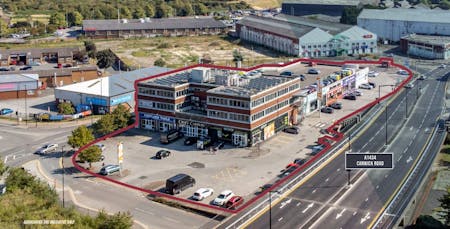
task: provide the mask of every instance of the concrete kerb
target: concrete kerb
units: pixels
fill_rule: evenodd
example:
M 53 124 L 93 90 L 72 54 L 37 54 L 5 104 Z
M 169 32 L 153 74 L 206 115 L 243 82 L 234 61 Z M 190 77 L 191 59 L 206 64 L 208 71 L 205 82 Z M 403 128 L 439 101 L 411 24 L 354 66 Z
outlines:
M 403 69 L 409 72 L 410 76 L 395 90 L 388 94 L 340 119 L 332 124 L 327 130 L 331 133 L 333 133 L 335 137 L 329 137 L 329 139 L 337 142 L 343 139 L 343 134 L 336 131 L 333 128 L 345 119 L 350 117 L 385 99 L 398 92 L 399 88 L 409 81 L 413 73 L 408 69 L 400 65 L 393 63 L 392 58 L 381 58 L 377 61 L 365 61 L 351 60 L 342 62 L 321 60 L 314 60 L 317 64 L 339 66 L 347 64 L 371 64 L 375 65 L 387 61 L 393 66 Z M 153 195 L 167 198 L 189 204 L 193 204 L 194 202 L 189 200 L 180 198 L 163 193 L 157 192 L 152 190 L 148 190 L 125 183 L 113 179 L 108 177 L 101 176 L 83 168 L 77 164 L 75 158 L 81 151 L 94 144 L 107 138 L 109 138 L 124 132 L 138 125 L 140 118 L 138 114 L 137 116 L 134 124 L 119 130 L 117 130 L 90 143 L 80 148 L 72 157 L 72 162 L 77 169 L 83 172 L 104 180 L 129 188 L 145 193 Z M 265 64 L 259 65 L 249 68 L 239 68 L 206 64 L 198 64 L 174 70 L 137 80 L 134 83 L 135 91 L 137 90 L 138 83 L 147 80 L 159 77 L 166 75 L 185 71 L 186 70 L 198 67 L 204 67 L 242 71 L 250 71 L 261 68 L 268 67 L 284 67 L 301 62 L 311 62 L 311 59 L 299 59 L 282 65 L 272 64 Z M 302 166 L 275 184 L 273 186 L 247 202 L 242 206 L 235 210 L 226 209 L 201 203 L 195 203 L 200 206 L 233 214 L 239 212 L 259 199 L 269 191 L 277 187 L 288 179 L 297 174 L 301 170 L 320 157 L 329 149 L 331 148 L 331 144 L 325 142 L 325 148 L 314 157 Z M 135 92 L 135 99 L 137 102 L 137 93 Z M 135 113 L 138 113 L 137 106 L 135 108 Z
M 62 184 L 61 184 L 50 177 L 47 174 L 42 167 L 42 166 L 39 160 L 34 160 L 28 162 L 23 165 L 24 166 L 28 164 L 35 164 L 37 169 L 37 171 L 50 185 L 53 181 L 55 188 L 54 186 L 55 190 L 57 187 L 62 188 Z M 75 196 L 74 192 L 71 188 L 66 186 L 65 188 L 64 186 L 64 191 L 67 191 L 70 197 L 72 202 L 77 206 L 81 208 L 96 212 L 100 212 L 100 210 L 90 207 L 79 202 Z M 140 226 L 145 229 L 149 229 L 146 225 L 141 222 L 137 220 L 133 220 L 134 222 Z M 114 215 L 114 213 L 106 212 L 105 210 L 106 213 L 110 215 Z

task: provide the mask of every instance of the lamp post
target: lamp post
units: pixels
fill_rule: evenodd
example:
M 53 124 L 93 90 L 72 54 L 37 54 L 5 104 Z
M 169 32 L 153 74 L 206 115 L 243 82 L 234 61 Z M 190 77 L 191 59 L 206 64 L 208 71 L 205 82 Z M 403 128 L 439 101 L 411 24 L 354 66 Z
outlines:
M 28 119 L 27 104 L 27 96 L 28 92 L 27 90 L 27 86 L 25 83 L 24 87 L 25 85 L 25 116 L 26 126 L 28 126 L 28 122 L 27 117 Z
M 269 191 L 269 229 L 273 228 L 272 227 L 272 215 L 271 211 L 272 199 L 272 193 L 277 193 L 277 194 L 280 192 L 276 191 Z
M 64 161 L 64 145 L 62 146 L 61 155 L 62 172 L 62 204 L 64 209 L 65 207 L 65 195 L 64 190 L 65 186 L 65 182 L 64 178 L 65 174 Z
M 388 145 L 388 127 L 387 122 L 388 124 L 388 117 L 387 112 L 388 106 L 386 102 L 385 107 L 385 145 Z M 378 103 L 380 102 L 381 94 L 381 87 L 391 86 L 393 90 L 393 88 L 396 86 L 391 84 L 389 85 L 379 85 L 379 94 Z

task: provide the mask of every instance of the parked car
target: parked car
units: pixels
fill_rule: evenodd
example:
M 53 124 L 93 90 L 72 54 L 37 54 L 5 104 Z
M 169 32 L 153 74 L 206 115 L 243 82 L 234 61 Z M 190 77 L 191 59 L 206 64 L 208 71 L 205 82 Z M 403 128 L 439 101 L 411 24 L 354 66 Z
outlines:
M 212 188 L 200 188 L 193 194 L 192 199 L 200 201 L 212 195 L 213 195 L 214 191 Z
M 356 90 L 351 93 L 357 96 L 362 96 L 363 94 L 361 91 L 357 90 Z
M 56 144 L 49 144 L 45 145 L 35 152 L 35 154 L 45 154 L 51 152 L 56 151 L 58 147 L 58 144 L 54 143 Z
M 32 67 L 30 66 L 27 66 L 20 68 L 20 70 L 32 70 Z
M 4 108 L 0 110 L 0 115 L 4 115 L 8 114 L 13 113 L 13 110 L 9 108 Z
M 376 84 L 372 82 L 368 82 L 369 85 L 373 88 L 377 87 L 376 86 Z
M 375 71 L 370 71 L 368 74 L 369 77 L 375 77 L 379 75 L 379 73 Z
M 342 109 L 342 103 L 340 102 L 334 102 L 336 103 L 332 103 L 330 106 L 334 109 Z
M 289 163 L 288 165 L 286 165 L 285 169 L 288 169 L 290 167 L 299 167 L 299 165 L 293 162 Z
M 424 75 L 422 74 L 416 79 L 421 80 L 425 80 L 427 77 Z
M 11 71 L 7 68 L 2 67 L 1 69 L 0 67 L 0 71 Z
M 297 166 L 290 166 L 285 169 L 283 171 L 279 176 L 279 177 L 283 177 L 287 176 L 293 172 L 299 167 Z
M 292 134 L 299 134 L 299 129 L 298 127 L 290 126 L 292 127 L 287 127 L 283 129 L 284 132 Z
M 334 112 L 333 108 L 329 107 L 323 107 L 322 109 L 321 107 L 321 112 L 325 113 L 329 113 L 330 114 Z
M 97 146 L 99 149 L 100 147 L 100 149 L 102 152 L 105 151 L 106 147 L 105 145 L 100 143 L 97 143 L 93 146 Z
M 312 68 L 308 70 L 308 74 L 320 74 L 320 70 L 313 68 Z
M 234 196 L 234 193 L 230 190 L 224 190 L 226 191 L 222 191 L 219 196 L 214 199 L 213 202 L 214 205 L 222 206 Z
M 280 76 L 292 76 L 293 74 L 293 72 L 291 71 L 284 71 L 280 73 Z
M 406 88 L 413 88 L 414 86 L 414 84 L 413 83 L 409 83 L 404 86 Z
M 234 196 L 226 203 L 225 207 L 229 209 L 234 209 L 236 208 L 243 203 L 244 203 L 244 201 L 243 197 L 239 196 Z
M 303 165 L 307 160 L 302 158 L 298 158 L 296 159 L 295 159 L 293 163 L 294 163 L 300 166 L 301 165 Z
M 311 155 L 315 155 L 324 149 L 324 145 L 315 145 L 317 146 L 313 146 L 312 149 Z
M 299 77 L 301 81 L 303 81 L 307 78 L 302 74 L 300 74 Z
M 221 141 L 217 142 L 218 143 L 214 146 L 214 150 L 216 150 L 216 151 L 223 148 L 225 144 L 225 142 Z
M 349 100 L 356 100 L 356 95 L 352 94 L 348 94 L 346 95 L 342 98 Z
M 444 64 L 442 64 L 438 67 L 441 68 L 446 68 L 446 65 Z
M 184 174 L 180 173 L 166 180 L 166 185 L 165 189 L 167 193 L 174 195 L 174 194 L 178 194 L 182 191 L 186 189 L 194 186 L 196 182 L 194 178 L 186 174 Z
M 196 137 L 189 137 L 184 141 L 184 145 L 192 145 L 196 143 L 197 143 L 198 138 Z
M 120 170 L 120 166 L 118 165 L 107 165 L 103 167 L 102 167 L 99 173 L 102 175 L 109 175 L 113 173 L 118 172 Z
M 397 71 L 397 74 L 402 75 L 408 75 L 410 74 L 406 71 L 404 70 L 401 70 Z
M 359 85 L 359 87 L 360 89 L 364 89 L 371 90 L 372 88 L 373 87 L 368 84 L 363 84 Z
M 170 151 L 165 150 L 161 150 L 157 152 L 155 156 L 156 159 L 161 159 L 167 157 L 169 157 L 171 153 Z

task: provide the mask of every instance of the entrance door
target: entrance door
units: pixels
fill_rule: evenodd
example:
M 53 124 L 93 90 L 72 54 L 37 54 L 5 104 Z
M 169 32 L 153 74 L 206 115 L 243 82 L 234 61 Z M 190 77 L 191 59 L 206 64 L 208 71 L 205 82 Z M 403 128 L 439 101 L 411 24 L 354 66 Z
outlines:
M 247 135 L 242 133 L 234 133 L 233 136 L 233 145 L 243 147 L 247 146 Z

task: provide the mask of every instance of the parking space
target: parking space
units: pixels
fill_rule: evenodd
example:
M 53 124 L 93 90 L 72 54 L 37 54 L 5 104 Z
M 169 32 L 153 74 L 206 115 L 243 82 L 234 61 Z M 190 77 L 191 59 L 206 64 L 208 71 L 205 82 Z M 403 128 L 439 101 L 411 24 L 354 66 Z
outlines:
M 237 148 L 228 143 L 221 149 L 216 152 L 207 150 L 197 150 L 195 144 L 190 146 L 184 145 L 184 138 L 166 145 L 160 143 L 159 133 L 152 132 L 139 129 L 133 129 L 122 135 L 107 139 L 103 143 L 106 147 L 104 164 L 117 164 L 116 146 L 120 142 L 124 143 L 124 161 L 123 165 L 124 171 L 121 177 L 116 174 L 110 176 L 123 182 L 147 189 L 163 191 L 167 179 L 179 173 L 188 174 L 196 180 L 195 186 L 182 192 L 177 196 L 188 199 L 198 188 L 214 188 L 214 195 L 204 199 L 202 203 L 210 203 L 222 190 L 231 190 L 237 195 L 241 195 L 247 200 L 253 197 L 264 184 L 273 183 L 276 179 L 280 179 L 279 175 L 286 166 L 296 158 L 304 158 L 309 159 L 317 138 L 321 135 L 320 130 L 325 128 L 338 119 L 371 102 L 378 97 L 378 88 L 369 90 L 361 90 L 364 94 L 355 100 L 339 100 L 343 105 L 342 109 L 336 110 L 332 114 L 328 114 L 315 112 L 309 115 L 299 126 L 300 131 L 298 135 L 280 132 L 270 139 L 257 146 L 246 148 Z M 370 81 L 377 85 L 386 84 L 393 84 L 404 77 L 396 74 L 396 69 L 389 69 L 373 68 L 381 73 L 376 77 L 371 77 Z M 154 158 L 155 154 L 162 149 L 171 151 L 170 157 L 159 159 Z M 392 87 L 382 87 L 380 92 L 382 96 L 391 91 Z M 98 163 L 95 168 L 100 169 L 102 163 Z M 329 70 L 323 72 L 334 72 L 330 68 Z

